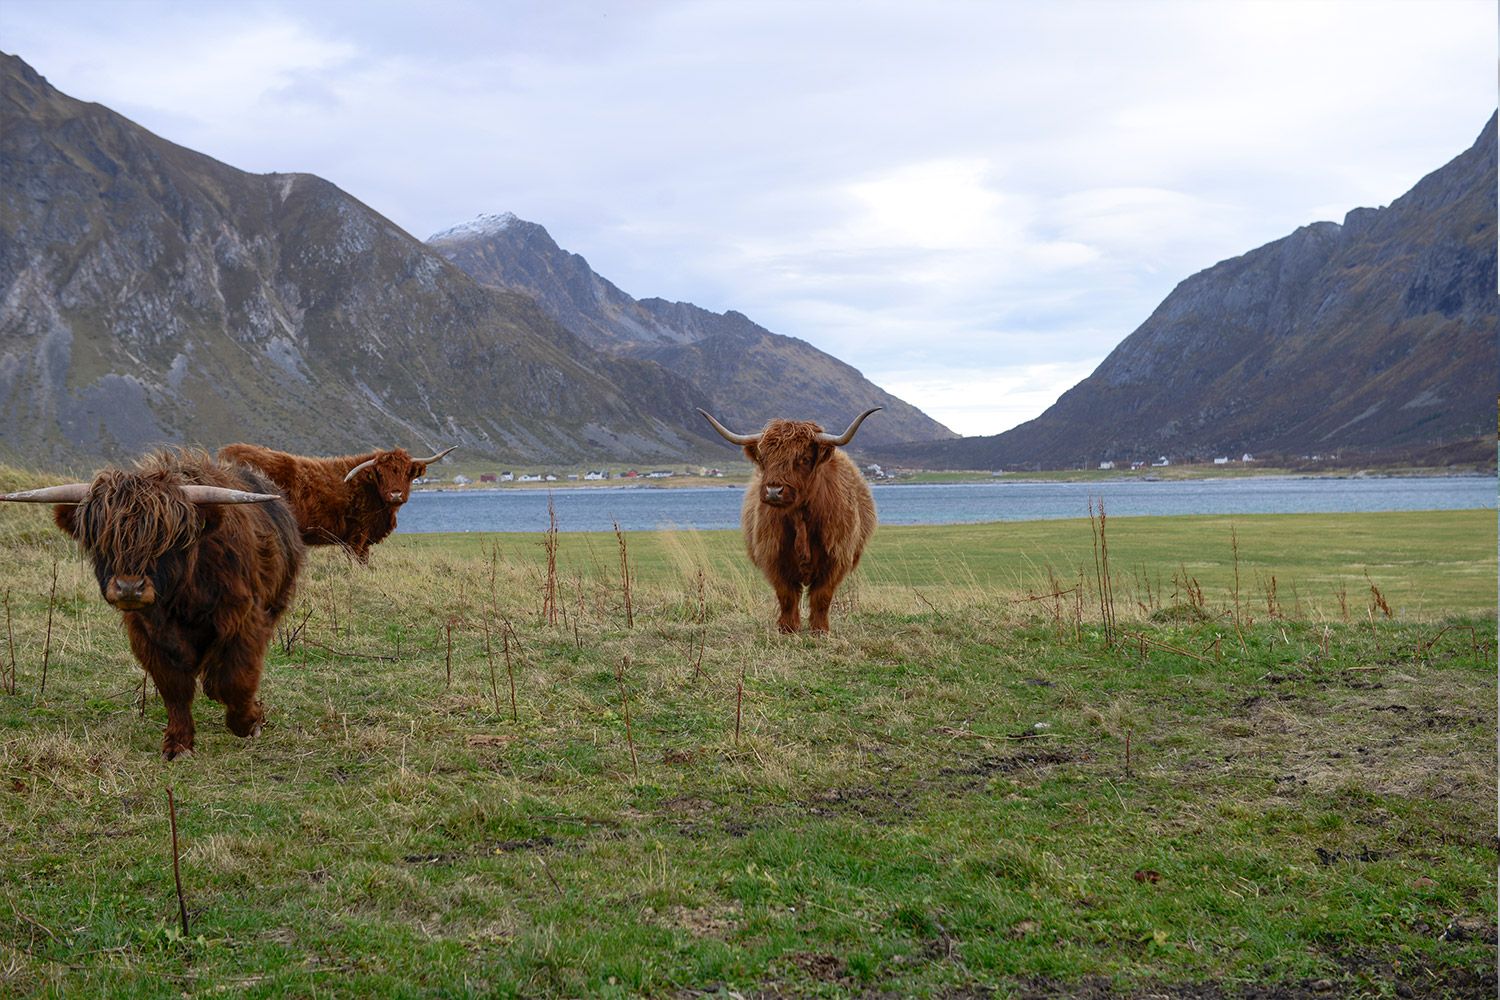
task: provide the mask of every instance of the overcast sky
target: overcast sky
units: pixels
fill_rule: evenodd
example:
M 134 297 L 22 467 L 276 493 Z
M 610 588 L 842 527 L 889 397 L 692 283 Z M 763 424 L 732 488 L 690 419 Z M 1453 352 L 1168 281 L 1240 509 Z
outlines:
M 1184 277 L 1318 220 L 1340 221 L 1352 207 L 1386 205 L 1471 144 L 1496 106 L 1497 12 L 1495 0 L 1172 0 L 675 2 L 280 0 L 6 0 L 0 7 L 0 50 L 19 55 L 66 94 L 106 105 L 162 136 L 251 172 L 310 172 L 325 177 L 421 239 L 481 214 L 510 211 L 539 225 L 627 293 L 740 312 L 775 332 L 806 339 L 963 434 L 994 434 L 1037 415 L 1092 370 Z

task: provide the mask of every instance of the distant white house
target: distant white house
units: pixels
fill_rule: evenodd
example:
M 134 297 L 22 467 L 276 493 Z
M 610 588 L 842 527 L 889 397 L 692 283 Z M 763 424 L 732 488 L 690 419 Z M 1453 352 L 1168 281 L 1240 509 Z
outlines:
M 520 476 L 518 481 L 523 482 L 539 482 L 543 480 L 541 474 L 524 474 Z
M 1213 459 L 1213 464 L 1218 465 L 1225 465 L 1230 461 L 1228 457 L 1217 457 Z
M 543 477 L 545 481 L 549 482 L 553 482 L 557 481 L 557 476 L 552 473 L 548 473 Z
M 1100 470 L 1113 470 L 1115 467 L 1115 462 L 1106 460 L 1100 462 L 1099 467 Z
M 508 471 L 500 474 L 498 478 L 500 482 L 512 482 L 515 478 L 513 472 Z
M 1251 462 L 1255 461 L 1253 455 L 1247 452 L 1242 455 L 1241 462 Z
M 1169 459 L 1165 456 L 1161 456 L 1155 461 L 1151 463 L 1153 467 L 1164 467 L 1170 465 Z
M 452 478 L 452 482 L 457 485 L 464 485 L 471 484 L 473 480 L 470 478 L 462 474 L 457 474 Z
M 584 480 L 595 481 L 608 479 L 609 474 L 604 471 L 589 471 L 583 475 Z
M 668 478 L 672 477 L 674 473 L 669 470 L 656 470 L 648 473 L 648 478 Z

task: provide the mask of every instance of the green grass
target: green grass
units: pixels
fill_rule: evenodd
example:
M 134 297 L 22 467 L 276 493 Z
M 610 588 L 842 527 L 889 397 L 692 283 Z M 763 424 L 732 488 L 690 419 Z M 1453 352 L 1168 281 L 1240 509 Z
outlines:
M 157 758 L 165 713 L 153 694 L 140 718 L 140 674 L 88 571 L 39 509 L 0 510 L 17 693 L 0 697 L 0 990 L 28 996 L 675 996 L 685 990 L 782 996 L 965 996 L 1045 985 L 1056 996 L 1109 977 L 1120 991 L 1265 984 L 1342 996 L 1493 994 L 1495 956 L 1495 521 L 1493 512 L 1107 520 L 1115 630 L 1105 630 L 1089 520 L 880 530 L 824 638 L 777 636 L 770 590 L 746 567 L 737 532 L 628 534 L 634 628 L 627 629 L 615 535 L 559 536 L 557 623 L 542 616 L 546 566 L 540 535 L 396 536 L 375 549 L 370 570 L 315 550 L 261 685 L 271 724 L 254 742 L 233 738 L 213 702 L 198 702 L 198 752 L 171 765 Z M 178 930 L 166 788 L 174 790 L 190 933 Z M 515 719 L 499 631 L 514 625 Z M 50 604 L 47 690 L 39 691 Z

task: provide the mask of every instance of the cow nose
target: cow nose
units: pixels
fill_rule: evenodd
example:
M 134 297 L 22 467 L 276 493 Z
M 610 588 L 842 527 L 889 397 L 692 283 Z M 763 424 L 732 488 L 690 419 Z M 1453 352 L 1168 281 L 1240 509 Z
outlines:
M 390 492 L 388 496 L 389 501 L 393 503 L 401 503 L 405 501 L 400 492 Z
M 779 486 L 768 486 L 764 487 L 763 501 L 769 503 L 773 503 L 780 502 L 783 498 L 783 487 Z
M 143 607 L 154 602 L 155 594 L 150 580 L 145 577 L 123 577 L 117 576 L 110 579 L 106 588 L 105 597 L 110 603 L 129 609 L 133 609 Z

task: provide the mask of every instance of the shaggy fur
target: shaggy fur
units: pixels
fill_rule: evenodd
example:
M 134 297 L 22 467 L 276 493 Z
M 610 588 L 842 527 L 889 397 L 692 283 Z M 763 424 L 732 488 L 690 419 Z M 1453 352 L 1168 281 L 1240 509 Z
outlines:
M 248 444 L 225 445 L 218 454 L 221 461 L 239 462 L 262 471 L 282 490 L 293 508 L 305 545 L 342 545 L 363 564 L 368 562 L 370 548 L 395 530 L 397 510 L 408 500 L 412 481 L 426 473 L 427 463 L 414 461 L 405 449 L 381 450 L 356 456 L 328 457 L 303 457 Z M 343 479 L 353 468 L 374 458 L 377 462 L 348 483 Z
M 778 629 L 793 633 L 801 628 L 800 601 L 804 586 L 808 592 L 810 630 L 826 632 L 829 628 L 828 612 L 838 585 L 857 565 L 877 522 L 875 505 L 869 487 L 851 459 L 839 448 L 814 438 L 824 428 L 812 422 L 773 420 L 743 450 L 755 467 L 742 504 L 742 528 L 749 557 L 773 586 L 779 605 Z
M 120 609 L 134 655 L 161 694 L 169 717 L 161 752 L 169 760 L 192 750 L 195 730 L 191 708 L 199 679 L 206 696 L 225 705 L 227 727 L 240 737 L 258 734 L 265 716 L 256 695 L 276 621 L 292 602 L 295 578 L 305 554 L 290 507 L 282 500 L 250 504 L 194 505 L 176 487 L 197 484 L 261 493 L 276 493 L 276 487 L 252 470 L 215 464 L 205 452 L 159 451 L 140 460 L 134 470 L 106 469 L 97 474 L 81 504 L 54 506 L 54 523 L 77 540 L 84 556 L 91 561 L 102 595 Z

